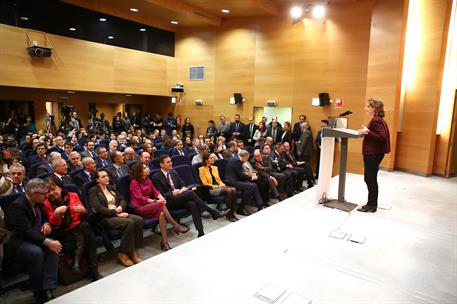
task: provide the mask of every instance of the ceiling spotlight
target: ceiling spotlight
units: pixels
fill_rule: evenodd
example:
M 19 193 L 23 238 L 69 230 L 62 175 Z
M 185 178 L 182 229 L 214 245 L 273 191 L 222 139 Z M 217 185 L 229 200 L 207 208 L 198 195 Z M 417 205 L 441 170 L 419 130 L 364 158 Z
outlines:
M 302 7 L 299 6 L 295 6 L 291 8 L 290 12 L 290 16 L 294 19 L 298 19 L 303 15 L 303 11 Z
M 178 25 L 178 21 L 173 21 L 175 20 L 171 21 L 171 23 L 176 25 L 177 23 Z
M 71 28 L 70 26 L 69 31 L 76 31 L 76 28 L 72 27 Z
M 67 91 L 68 94 L 74 94 L 76 92 L 74 91 Z
M 221 12 L 226 14 L 230 13 L 230 10 L 228 9 L 221 9 Z
M 107 20 L 106 18 L 99 18 L 99 21 L 104 22 L 108 21 Z
M 129 94 L 124 95 L 127 97 L 131 97 L 133 95 Z
M 106 38 L 110 39 L 114 39 L 114 36 L 109 36 Z
M 312 14 L 313 18 L 319 19 L 324 17 L 326 12 L 326 8 L 322 5 L 315 5 L 312 10 Z
M 144 32 L 147 30 L 144 28 L 140 28 L 139 31 Z
M 20 19 L 24 21 L 28 21 L 30 19 L 28 17 L 24 16 L 20 17 Z
M 138 12 L 139 10 L 136 8 L 130 8 L 130 11 L 134 12 Z

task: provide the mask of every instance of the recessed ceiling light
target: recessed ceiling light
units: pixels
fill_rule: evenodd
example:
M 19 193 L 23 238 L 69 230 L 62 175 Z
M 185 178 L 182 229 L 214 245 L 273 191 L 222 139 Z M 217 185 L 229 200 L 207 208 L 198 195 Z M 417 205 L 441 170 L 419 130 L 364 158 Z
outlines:
M 141 32 L 145 32 L 147 30 L 145 28 L 141 28 L 139 29 Z
M 314 18 L 319 19 L 324 17 L 326 12 L 326 8 L 322 5 L 316 5 L 318 6 L 314 6 L 312 10 L 312 15 Z
M 23 17 L 20 17 L 20 19 L 25 21 L 29 20 L 29 18 L 25 16 L 21 16 Z
M 99 21 L 104 22 L 108 21 L 107 20 L 106 18 L 99 18 Z
M 226 14 L 230 13 L 230 10 L 228 9 L 222 9 L 221 12 Z
M 67 91 L 68 94 L 74 94 L 76 92 L 74 91 Z
M 177 23 L 178 25 L 178 21 L 173 21 L 175 20 L 171 21 L 171 23 L 176 25 Z
M 72 27 L 70 27 L 69 30 L 72 31 L 76 31 L 76 28 Z
M 138 12 L 139 10 L 136 8 L 130 8 L 130 11 L 134 12 Z
M 293 6 L 295 7 L 292 7 L 290 11 L 290 15 L 293 19 L 297 19 L 301 17 L 303 13 L 303 11 L 302 7 L 298 6 Z
M 110 39 L 114 39 L 114 36 L 109 36 L 106 38 Z
M 133 96 L 131 94 L 126 94 L 125 96 L 129 97 Z

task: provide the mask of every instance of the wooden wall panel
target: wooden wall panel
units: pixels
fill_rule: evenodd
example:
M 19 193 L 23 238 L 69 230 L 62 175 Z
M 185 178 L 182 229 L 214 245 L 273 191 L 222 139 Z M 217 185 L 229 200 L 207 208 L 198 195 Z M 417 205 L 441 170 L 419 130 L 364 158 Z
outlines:
M 404 33 L 405 27 L 403 18 L 405 5 L 404 1 L 392 0 L 378 1 L 373 9 L 368 67 L 367 78 L 367 88 L 365 101 L 371 97 L 377 97 L 382 99 L 384 103 L 386 116 L 385 119 L 389 126 L 391 138 L 391 153 L 387 155 L 380 166 L 390 169 L 394 168 L 397 137 L 397 127 L 400 97 L 401 75 L 399 72 L 403 60 L 402 55 L 402 33 Z
M 71 90 L 143 94 L 158 95 L 169 95 L 167 84 L 167 70 L 169 66 L 173 69 L 174 62 L 169 57 L 96 43 L 53 35 L 47 35 L 54 49 L 52 57 L 48 58 L 34 58 L 29 56 L 26 51 L 26 30 L 5 25 L 0 25 L 0 40 L 8 42 L 2 44 L 0 60 L 0 85 Z M 38 40 L 43 38 L 43 34 L 34 34 Z
M 402 133 L 397 142 L 396 167 L 401 169 L 426 175 L 430 175 L 432 172 L 436 140 L 436 126 L 441 84 L 442 64 L 443 51 L 442 46 L 444 35 L 447 8 L 450 1 L 444 0 L 423 0 L 416 3 L 419 5 L 420 35 L 421 42 L 418 49 L 415 64 L 416 72 L 411 77 L 406 92 L 404 107 Z

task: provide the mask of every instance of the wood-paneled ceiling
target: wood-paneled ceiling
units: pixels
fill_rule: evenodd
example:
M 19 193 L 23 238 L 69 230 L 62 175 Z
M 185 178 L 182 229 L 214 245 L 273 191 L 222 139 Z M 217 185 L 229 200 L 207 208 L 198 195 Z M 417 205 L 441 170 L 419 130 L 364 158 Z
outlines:
M 279 14 L 294 4 L 307 4 L 320 2 L 316 0 L 114 0 L 62 0 L 62 1 L 106 14 L 111 15 L 149 25 L 172 31 L 176 31 L 183 27 L 220 26 L 227 18 L 270 16 Z M 359 0 L 334 0 L 325 2 L 333 4 L 361 1 Z M 221 12 L 222 8 L 230 10 L 228 14 Z M 130 8 L 138 9 L 138 12 L 131 12 Z M 177 25 L 171 23 L 171 21 L 178 21 Z

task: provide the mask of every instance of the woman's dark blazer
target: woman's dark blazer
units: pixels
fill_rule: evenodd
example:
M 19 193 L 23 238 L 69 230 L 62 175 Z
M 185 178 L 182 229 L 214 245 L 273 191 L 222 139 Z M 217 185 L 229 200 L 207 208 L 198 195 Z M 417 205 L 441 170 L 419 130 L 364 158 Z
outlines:
M 95 211 L 98 214 L 105 217 L 115 217 L 116 213 L 115 209 L 108 209 L 108 202 L 105 195 L 99 185 L 96 185 L 90 188 L 88 192 L 89 196 L 89 201 L 92 207 Z M 108 184 L 107 188 L 115 197 L 116 202 L 116 206 L 121 206 L 124 212 L 126 205 L 126 201 L 122 195 L 118 192 L 114 186 Z

